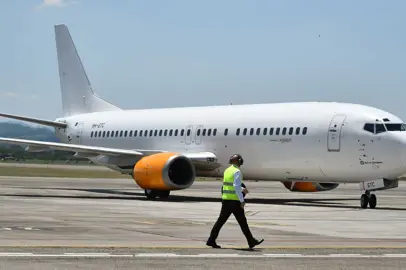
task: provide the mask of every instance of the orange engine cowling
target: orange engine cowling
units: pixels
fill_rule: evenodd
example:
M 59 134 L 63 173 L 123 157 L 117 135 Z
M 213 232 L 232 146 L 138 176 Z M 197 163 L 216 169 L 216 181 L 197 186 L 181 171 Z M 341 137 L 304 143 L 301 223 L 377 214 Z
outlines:
M 164 190 L 176 190 L 188 188 L 192 185 L 195 179 L 195 168 L 190 159 L 180 154 L 168 152 L 160 153 L 144 157 L 135 164 L 132 172 L 132 176 L 136 183 L 143 189 Z
M 340 185 L 337 183 L 325 183 L 305 182 L 298 182 L 286 181 L 282 181 L 283 185 L 288 189 L 291 191 L 296 192 L 314 192 L 327 191 L 332 190 L 338 187 Z

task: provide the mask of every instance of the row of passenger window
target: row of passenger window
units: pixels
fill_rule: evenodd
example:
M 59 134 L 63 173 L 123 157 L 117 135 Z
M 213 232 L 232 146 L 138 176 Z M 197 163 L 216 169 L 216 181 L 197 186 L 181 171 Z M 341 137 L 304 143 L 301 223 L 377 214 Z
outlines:
M 185 134 L 185 130 L 183 129 L 180 130 L 176 129 L 152 130 L 118 131 L 93 131 L 90 133 L 90 137 L 94 138 L 101 137 L 134 137 L 171 136 L 179 136 L 183 137 Z M 288 127 L 281 128 L 277 128 L 239 128 L 235 131 L 237 136 L 242 135 L 244 136 L 249 135 L 254 135 L 254 131 L 256 135 L 294 135 L 307 135 L 307 127 L 302 128 L 298 127 L 294 128 L 292 127 L 286 128 Z M 203 129 L 199 128 L 196 133 L 197 136 L 217 136 L 217 129 Z M 228 127 L 224 131 L 224 136 L 228 136 Z M 191 131 L 189 128 L 186 132 L 187 136 L 190 136 Z
M 168 129 L 164 130 L 149 130 L 121 131 L 93 131 L 90 133 L 90 137 L 141 137 L 145 137 L 160 136 L 178 136 L 179 132 L 180 136 L 184 136 L 185 130 L 183 129 L 179 131 L 178 129 L 174 130 L 173 129 L 167 130 Z M 189 136 L 191 131 L 192 130 L 187 130 L 187 136 Z
M 289 129 L 286 127 L 281 128 L 277 127 L 279 128 L 261 128 L 257 128 L 256 130 L 253 128 L 247 129 L 249 128 L 240 129 L 239 127 L 236 131 L 236 135 L 239 136 L 242 130 L 242 135 L 244 136 L 248 135 L 248 129 L 249 131 L 249 135 L 254 135 L 254 130 L 256 135 L 281 135 L 287 135 L 285 134 L 293 135 L 295 132 L 295 135 L 301 135 L 299 134 L 306 135 L 307 133 L 307 126 L 302 129 L 300 127 L 292 128 L 294 127 L 289 127 Z

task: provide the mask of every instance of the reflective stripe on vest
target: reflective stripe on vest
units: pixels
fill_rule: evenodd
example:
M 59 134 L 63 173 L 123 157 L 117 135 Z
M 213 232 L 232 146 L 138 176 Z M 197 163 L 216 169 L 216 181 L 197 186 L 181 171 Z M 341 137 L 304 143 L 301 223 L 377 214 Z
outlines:
M 239 201 L 239 199 L 235 191 L 234 184 L 234 175 L 237 171 L 241 171 L 238 168 L 233 165 L 232 165 L 226 169 L 224 173 L 222 191 L 222 199 L 225 200 L 235 200 Z

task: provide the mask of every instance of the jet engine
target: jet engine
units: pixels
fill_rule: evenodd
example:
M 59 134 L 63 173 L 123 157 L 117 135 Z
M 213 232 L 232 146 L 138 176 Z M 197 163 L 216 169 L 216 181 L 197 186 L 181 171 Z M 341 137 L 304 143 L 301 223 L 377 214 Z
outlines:
M 340 185 L 337 183 L 325 183 L 305 182 L 301 182 L 283 181 L 282 184 L 288 189 L 293 192 L 312 192 L 327 191 L 332 190 L 338 187 Z
M 196 176 L 195 168 L 190 159 L 180 154 L 168 152 L 155 154 L 141 158 L 134 166 L 132 172 L 132 176 L 135 181 L 142 189 L 149 190 L 173 190 L 186 189 L 192 185 Z

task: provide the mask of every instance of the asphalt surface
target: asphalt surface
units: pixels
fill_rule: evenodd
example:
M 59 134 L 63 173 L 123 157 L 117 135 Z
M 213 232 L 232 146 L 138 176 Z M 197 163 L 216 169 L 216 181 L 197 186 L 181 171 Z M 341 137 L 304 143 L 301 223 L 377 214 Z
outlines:
M 405 187 L 379 192 L 377 209 L 359 209 L 360 193 L 358 185 L 341 185 L 334 191 L 315 193 L 293 193 L 285 189 L 281 183 L 245 182 L 250 191 L 247 198 L 246 213 L 254 237 L 266 239 L 256 250 L 246 250 L 247 245 L 235 219 L 231 217 L 220 233 L 218 241 L 223 249 L 212 249 L 205 246 L 205 242 L 220 210 L 220 182 L 197 182 L 188 190 L 172 192 L 170 198 L 164 201 L 148 201 L 132 179 L 75 179 L 0 177 L 0 269 L 161 269 L 223 269 L 232 267 L 238 269 L 400 269 L 406 264 L 406 241 L 405 232 L 406 208 Z

